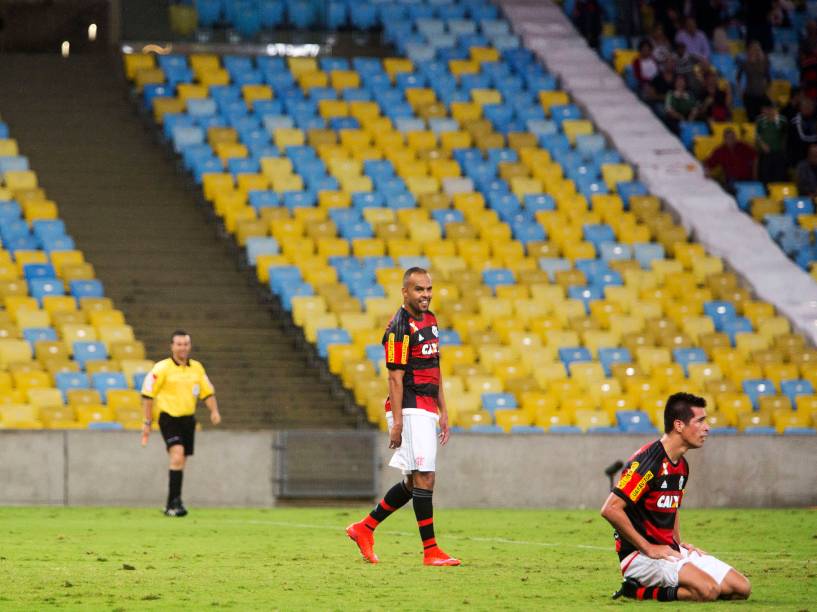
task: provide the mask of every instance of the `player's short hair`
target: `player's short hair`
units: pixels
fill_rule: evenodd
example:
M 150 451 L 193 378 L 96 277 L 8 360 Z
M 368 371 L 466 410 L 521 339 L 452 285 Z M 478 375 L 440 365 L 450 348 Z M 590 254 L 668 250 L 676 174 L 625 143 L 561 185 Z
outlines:
M 173 342 L 176 337 L 183 336 L 188 336 L 189 338 L 190 334 L 189 333 L 183 330 L 177 330 L 172 333 L 171 338 L 171 343 Z
M 706 399 L 689 393 L 679 392 L 670 396 L 667 401 L 664 412 L 664 421 L 665 433 L 669 433 L 673 430 L 675 420 L 680 420 L 686 424 L 692 419 L 693 415 L 692 407 L 702 408 L 706 408 Z
M 429 275 L 428 271 L 422 267 L 414 266 L 406 270 L 403 276 L 403 285 L 406 285 L 410 277 L 414 274 L 424 274 Z

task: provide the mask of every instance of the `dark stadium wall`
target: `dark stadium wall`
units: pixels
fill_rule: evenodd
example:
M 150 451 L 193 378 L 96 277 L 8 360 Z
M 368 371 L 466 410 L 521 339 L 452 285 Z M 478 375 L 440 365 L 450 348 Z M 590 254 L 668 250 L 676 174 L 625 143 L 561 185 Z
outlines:
M 110 0 L 4 0 L 0 5 L 0 52 L 16 52 L 59 53 L 62 41 L 70 41 L 72 53 L 101 52 L 106 50 L 109 43 L 116 42 L 111 24 L 112 4 Z M 88 35 L 88 26 L 93 23 L 98 25 L 98 40 L 90 41 Z

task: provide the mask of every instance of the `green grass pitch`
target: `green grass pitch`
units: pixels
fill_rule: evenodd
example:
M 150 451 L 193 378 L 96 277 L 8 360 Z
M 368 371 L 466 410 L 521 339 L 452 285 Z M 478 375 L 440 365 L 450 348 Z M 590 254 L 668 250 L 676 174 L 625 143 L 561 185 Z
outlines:
M 424 568 L 412 508 L 403 508 L 376 531 L 376 549 L 382 562 L 375 566 L 364 563 L 343 528 L 366 512 L 365 508 L 193 509 L 187 518 L 171 519 L 150 508 L 0 508 L 0 610 L 84 609 L 102 610 L 201 609 L 274 610 L 382 610 L 391 608 L 437 610 L 555 610 L 629 606 L 677 609 L 691 605 L 612 601 L 609 597 L 619 580 L 610 530 L 595 511 L 437 510 L 437 538 L 444 550 L 463 559 L 461 568 Z M 747 602 L 719 602 L 711 605 L 757 610 L 817 610 L 817 510 L 737 510 L 683 510 L 682 531 L 685 538 L 745 572 L 753 583 L 753 597 Z

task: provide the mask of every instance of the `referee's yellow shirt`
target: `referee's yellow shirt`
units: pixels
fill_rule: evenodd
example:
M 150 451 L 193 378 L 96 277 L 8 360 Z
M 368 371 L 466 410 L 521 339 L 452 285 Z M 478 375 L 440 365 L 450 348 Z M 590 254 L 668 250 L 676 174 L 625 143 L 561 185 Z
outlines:
M 186 365 L 177 363 L 171 357 L 156 363 L 149 374 L 144 379 L 141 394 L 148 398 L 154 399 L 155 404 L 154 409 L 159 413 L 164 412 L 172 416 L 182 416 L 193 415 L 195 411 L 197 400 L 203 400 L 214 394 L 215 390 L 208 377 L 202 364 L 197 361 L 190 359 Z

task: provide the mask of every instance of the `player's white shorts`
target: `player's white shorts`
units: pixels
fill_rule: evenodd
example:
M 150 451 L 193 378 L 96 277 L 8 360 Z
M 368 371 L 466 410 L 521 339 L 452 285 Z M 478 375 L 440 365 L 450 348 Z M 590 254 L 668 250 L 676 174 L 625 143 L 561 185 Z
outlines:
M 437 425 L 439 416 L 425 410 L 413 408 L 407 408 L 402 411 L 403 419 L 402 443 L 390 460 L 389 466 L 400 469 L 403 474 L 409 474 L 413 471 L 428 472 L 436 472 L 437 436 Z M 389 411 L 385 416 L 390 430 L 393 423 L 393 415 Z
M 638 552 L 633 552 L 621 561 L 621 567 L 624 578 L 635 580 L 643 586 L 657 586 L 661 587 L 678 586 L 679 582 L 678 576 L 681 569 L 689 562 L 703 571 L 720 584 L 732 567 L 711 555 L 704 555 L 681 548 L 682 558 L 672 561 L 664 559 L 652 559 Z

